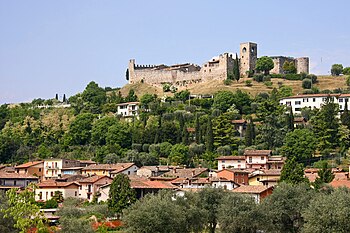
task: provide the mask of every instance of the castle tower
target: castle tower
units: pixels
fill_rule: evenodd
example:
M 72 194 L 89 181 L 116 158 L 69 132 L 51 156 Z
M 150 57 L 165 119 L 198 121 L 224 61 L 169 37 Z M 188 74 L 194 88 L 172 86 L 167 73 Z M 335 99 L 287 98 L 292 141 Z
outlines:
M 296 58 L 296 64 L 297 72 L 298 74 L 303 73 L 309 74 L 309 58 L 307 57 L 299 57 L 301 58 Z
M 240 72 L 242 76 L 246 76 L 248 70 L 249 71 L 254 71 L 255 69 L 257 58 L 257 43 L 247 42 L 245 43 L 241 43 L 240 46 Z
M 128 69 L 128 78 L 129 84 L 133 84 L 135 80 L 134 81 L 135 75 L 135 59 L 131 59 L 129 60 Z

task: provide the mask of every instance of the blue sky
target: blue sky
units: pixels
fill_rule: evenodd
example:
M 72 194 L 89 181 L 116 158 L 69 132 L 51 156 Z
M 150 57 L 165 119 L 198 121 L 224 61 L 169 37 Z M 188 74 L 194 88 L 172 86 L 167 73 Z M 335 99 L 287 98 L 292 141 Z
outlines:
M 201 65 L 210 58 L 224 52 L 238 52 L 240 42 L 251 41 L 258 43 L 258 55 L 310 56 L 311 61 L 311 72 L 318 74 L 327 74 L 332 63 L 341 63 L 345 66 L 350 66 L 350 22 L 348 14 L 350 6 L 350 1 L 342 0 L 295 0 L 291 1 L 271 0 L 238 0 L 234 1 L 182 0 L 172 1 L 148 0 L 119 1 L 113 0 L 94 1 L 86 0 L 62 0 L 58 1 L 48 0 L 0 0 L 0 103 L 9 103 L 30 101 L 35 98 L 53 98 L 56 93 L 69 96 L 81 92 L 90 81 L 94 80 L 101 86 L 119 87 L 125 84 L 125 72 L 129 58 L 135 58 L 137 64 L 168 64 L 190 62 Z

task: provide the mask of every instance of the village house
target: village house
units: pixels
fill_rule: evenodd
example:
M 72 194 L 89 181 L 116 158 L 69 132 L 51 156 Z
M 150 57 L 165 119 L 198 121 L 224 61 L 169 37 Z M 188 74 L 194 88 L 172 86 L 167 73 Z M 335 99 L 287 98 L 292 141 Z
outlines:
M 62 175 L 81 175 L 82 173 L 82 169 L 85 167 L 81 167 L 82 166 L 78 167 L 69 167 L 60 169 L 62 170 Z
M 297 117 L 293 119 L 294 127 L 295 128 L 303 128 L 307 125 L 307 121 L 306 118 L 302 117 Z
M 80 180 L 77 182 L 80 184 L 79 191 L 79 197 L 87 200 L 91 202 L 93 199 L 94 195 L 96 195 L 99 188 L 104 185 L 109 184 L 113 181 L 113 179 L 107 176 L 99 176 L 95 175 L 95 176 L 88 177 Z
M 130 179 L 130 187 L 134 189 L 136 193 L 136 197 L 139 199 L 150 193 L 154 194 L 159 192 L 159 190 L 167 189 L 170 190 L 175 190 L 179 187 L 177 187 L 167 182 L 155 180 L 149 180 L 149 179 L 136 176 L 131 176 Z M 107 201 L 109 197 L 109 192 L 111 184 L 108 184 L 101 186 L 98 191 L 98 195 L 97 198 L 98 202 L 103 201 Z
M 80 166 L 80 162 L 75 160 L 62 159 L 54 158 L 44 159 L 44 178 L 45 180 L 58 178 L 62 176 L 62 170 L 63 168 L 78 167 Z
M 273 191 L 273 187 L 257 186 L 247 185 L 243 185 L 231 191 L 233 192 L 251 196 L 255 201 L 256 203 L 260 203 L 262 199 L 267 197 L 267 196 L 271 195 Z
M 182 190 L 195 189 L 199 189 L 207 187 L 221 188 L 225 190 L 231 190 L 239 186 L 240 185 L 232 180 L 229 180 L 225 178 L 217 177 L 208 177 L 200 178 L 196 177 L 194 178 L 176 178 L 175 180 L 171 181 L 171 184 L 175 185 L 182 189 Z
M 246 159 L 246 166 L 247 168 L 264 169 L 269 167 L 267 165 L 268 159 L 272 154 L 272 151 L 270 150 L 245 150 L 244 153 L 244 155 Z
M 139 176 L 148 177 L 152 177 L 159 176 L 165 173 L 170 171 L 170 170 L 169 166 L 144 166 L 137 170 L 137 175 Z
M 134 163 L 119 163 L 115 164 L 97 164 L 88 166 L 82 169 L 82 174 L 85 175 L 91 175 L 89 176 L 96 175 L 102 176 L 106 175 L 109 176 L 113 178 L 114 177 L 119 173 L 123 173 L 127 175 L 136 175 L 138 168 Z
M 269 170 L 257 170 L 253 172 L 252 173 L 249 177 L 249 185 L 262 185 L 264 186 L 269 187 L 277 185 L 278 182 L 280 178 L 281 172 L 281 170 L 279 169 L 271 169 Z
M 0 189 L 5 190 L 7 190 L 13 188 L 19 188 L 23 189 L 27 187 L 30 183 L 38 183 L 39 179 L 38 177 L 26 174 L 14 173 L 2 172 L 1 170 L 0 175 Z
M 166 177 L 183 178 L 191 178 L 200 176 L 205 177 L 209 176 L 208 175 L 208 171 L 210 171 L 206 168 L 180 168 L 174 167 L 172 170 L 163 174 L 162 177 Z
M 24 174 L 34 176 L 36 176 L 40 179 L 38 180 L 42 180 L 44 171 L 44 161 L 31 161 L 33 162 L 29 162 L 16 166 L 15 167 L 15 172 L 19 174 Z
M 128 103 L 123 103 L 117 104 L 117 115 L 127 118 L 128 117 L 133 117 L 138 115 L 139 105 L 141 103 L 137 102 L 126 102 Z
M 47 180 L 38 184 L 38 188 L 35 191 L 35 200 L 38 201 L 46 201 L 51 199 L 55 194 L 55 192 L 61 192 L 64 199 L 68 198 L 69 197 L 73 197 L 78 198 L 79 196 L 79 184 L 75 182 L 57 182 L 53 180 Z
M 228 168 L 232 168 L 245 169 L 246 167 L 246 163 L 245 156 L 221 156 L 215 159 L 218 161 L 218 169 L 221 170 Z
M 247 185 L 248 183 L 249 178 L 248 178 L 250 173 L 249 171 L 240 169 L 225 169 L 217 172 L 216 175 L 217 178 L 224 178 L 228 180 L 233 181 L 238 184 L 243 184 Z
M 247 121 L 243 119 L 238 119 L 240 120 L 232 120 L 232 122 L 234 126 L 235 130 L 237 130 L 239 134 L 239 135 L 241 138 L 245 137 L 245 134 L 247 126 Z
M 340 112 L 344 111 L 345 107 L 345 102 L 349 102 L 350 94 L 300 94 L 302 95 L 298 95 L 287 97 L 286 97 L 280 100 L 280 104 L 291 108 L 294 114 L 301 114 L 301 108 L 319 109 L 324 105 L 327 99 L 328 98 L 329 98 L 339 105 L 339 110 Z

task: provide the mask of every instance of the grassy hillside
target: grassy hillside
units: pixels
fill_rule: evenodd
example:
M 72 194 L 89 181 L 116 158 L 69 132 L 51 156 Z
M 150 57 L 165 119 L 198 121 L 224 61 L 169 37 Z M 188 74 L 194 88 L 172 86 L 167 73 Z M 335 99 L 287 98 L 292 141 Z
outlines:
M 223 81 L 218 81 L 216 80 L 204 82 L 197 84 L 192 84 L 185 87 L 180 87 L 179 90 L 183 90 L 187 89 L 193 94 L 213 94 L 221 90 L 229 90 L 234 91 L 238 89 L 245 91 L 254 96 L 258 93 L 263 92 L 270 92 L 273 87 L 278 87 L 279 82 L 286 86 L 289 86 L 293 88 L 293 93 L 298 94 L 302 93 L 304 89 L 302 87 L 302 81 L 294 81 L 275 78 L 271 80 L 273 84 L 272 87 L 267 87 L 264 83 L 260 83 L 253 81 L 253 86 L 249 87 L 245 85 L 245 80 L 253 80 L 250 78 L 243 78 L 237 82 L 233 81 L 231 85 L 224 85 Z M 141 96 L 146 93 L 156 94 L 159 96 L 168 95 L 168 96 L 172 94 L 168 92 L 166 93 L 162 92 L 162 88 L 155 86 L 143 83 L 138 83 L 136 84 L 128 84 L 124 86 L 121 90 L 122 95 L 126 96 L 130 89 L 134 89 L 137 95 Z M 338 88 L 346 88 L 346 77 L 318 76 L 318 81 L 315 85 L 321 90 L 327 89 L 332 90 Z

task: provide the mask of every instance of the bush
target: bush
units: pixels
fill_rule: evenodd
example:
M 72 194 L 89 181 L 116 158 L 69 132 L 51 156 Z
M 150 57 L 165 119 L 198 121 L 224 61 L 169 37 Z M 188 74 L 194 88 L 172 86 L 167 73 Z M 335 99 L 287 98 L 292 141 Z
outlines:
M 254 75 L 254 71 L 246 71 L 246 75 L 249 77 L 253 77 Z
M 228 79 L 227 79 L 225 80 L 224 81 L 224 85 L 231 85 L 232 84 L 232 80 Z
M 147 152 L 148 154 L 149 150 L 150 144 L 143 144 L 142 149 L 143 152 Z
M 264 76 L 263 78 L 263 82 L 271 81 L 271 76 L 267 75 L 269 76 Z
M 284 78 L 284 75 L 282 74 L 270 74 L 269 76 L 272 78 Z
M 254 81 L 259 82 L 263 82 L 264 76 L 263 74 L 258 74 L 254 76 L 253 79 Z
M 346 77 L 346 82 L 347 86 L 350 86 L 350 75 Z
M 246 80 L 245 83 L 246 86 L 251 87 L 253 85 L 251 80 Z
M 286 74 L 285 77 L 286 80 L 302 80 L 302 75 L 300 74 Z
M 273 83 L 270 81 L 264 81 L 264 85 L 268 87 L 272 87 Z
M 57 208 L 58 206 L 58 204 L 56 200 L 55 199 L 51 199 L 47 201 L 46 202 L 44 206 L 43 205 L 44 209 L 48 209 Z
M 302 82 L 302 87 L 305 89 L 311 89 L 312 85 L 311 79 L 304 79 Z
M 169 92 L 170 90 L 171 85 L 167 83 L 166 83 L 164 84 L 163 85 L 163 92 Z
M 307 78 L 312 80 L 312 83 L 316 83 L 317 81 L 317 76 L 313 74 L 309 74 L 308 76 L 307 74 Z
M 343 74 L 346 75 L 350 75 L 350 67 L 345 67 L 343 70 Z
M 137 150 L 135 151 L 141 152 L 142 150 L 142 144 L 133 143 L 131 146 L 132 150 Z

